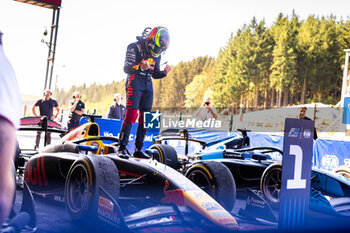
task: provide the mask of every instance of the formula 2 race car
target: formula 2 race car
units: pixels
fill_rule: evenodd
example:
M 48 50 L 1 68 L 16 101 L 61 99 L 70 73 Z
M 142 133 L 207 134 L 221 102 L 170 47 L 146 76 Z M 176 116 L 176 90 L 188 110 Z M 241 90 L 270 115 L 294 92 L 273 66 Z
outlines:
M 203 223 L 206 229 L 218 229 L 222 231 L 229 231 L 238 229 L 238 225 L 235 219 L 216 201 L 192 182 L 170 167 L 151 159 L 121 158 L 116 154 L 118 141 L 117 137 L 100 136 L 98 124 L 94 123 L 92 118 L 92 122 L 84 124 L 69 132 L 56 143 L 46 146 L 38 153 L 30 157 L 25 166 L 24 179 L 32 192 L 50 199 L 65 203 L 66 208 L 73 220 L 87 223 L 98 222 L 98 226 L 104 226 L 109 229 L 119 229 L 125 232 L 143 230 L 152 231 L 153 227 L 162 228 L 170 228 L 180 226 L 185 232 L 189 229 L 203 232 Z
M 272 208 L 276 208 L 279 204 L 282 170 L 282 164 L 278 161 L 282 161 L 283 152 L 279 148 L 269 147 L 247 147 L 250 141 L 245 131 L 241 131 L 241 135 L 234 135 L 228 138 L 222 137 L 222 139 L 214 141 L 204 141 L 191 136 L 189 131 L 185 129 L 169 129 L 161 133 L 151 148 L 158 151 L 157 160 L 170 166 L 176 169 L 205 190 L 218 201 L 221 202 L 219 192 L 225 192 L 225 186 L 221 185 L 225 179 L 216 168 L 211 165 L 214 162 L 219 163 L 227 167 L 232 175 L 236 190 L 243 191 L 238 193 L 247 194 L 247 188 L 254 189 L 261 194 L 261 199 L 269 204 Z M 327 172 L 314 167 L 312 171 L 311 187 L 314 189 L 311 193 L 310 205 L 311 209 L 326 213 L 331 213 L 341 215 L 346 215 L 350 214 L 350 179 L 346 178 L 350 170 L 346 167 L 337 170 L 338 174 L 334 172 Z M 233 194 L 231 200 L 227 199 L 223 201 L 226 208 L 231 210 L 236 196 Z M 324 195 L 332 198 L 329 202 Z M 207 135 L 211 130 L 207 130 Z

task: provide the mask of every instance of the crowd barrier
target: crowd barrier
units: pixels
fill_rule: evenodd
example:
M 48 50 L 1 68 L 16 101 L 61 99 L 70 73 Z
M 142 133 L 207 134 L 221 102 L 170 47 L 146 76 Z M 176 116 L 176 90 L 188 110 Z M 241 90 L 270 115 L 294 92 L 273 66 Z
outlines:
M 337 167 L 343 165 L 350 165 L 350 141 L 345 141 L 326 139 L 318 139 L 314 141 L 313 156 L 313 166 L 315 166 L 327 170 L 332 170 Z M 283 151 L 283 136 L 279 135 L 267 134 L 248 132 L 248 136 L 250 137 L 250 147 L 267 146 L 271 146 L 279 148 Z M 236 136 L 237 132 L 226 132 L 204 129 L 189 129 L 189 132 L 192 137 L 209 142 L 219 141 L 232 136 Z M 119 132 L 123 121 L 107 119 L 100 118 L 96 118 L 95 121 L 100 125 L 100 134 L 106 136 L 115 136 L 119 137 Z M 148 148 L 153 144 L 152 139 L 159 134 L 159 129 L 148 129 L 143 149 Z M 134 123 L 131 130 L 130 137 L 130 141 L 127 148 L 133 152 L 135 147 L 134 142 L 137 130 L 138 124 Z M 88 122 L 88 118 L 82 117 L 80 124 Z
M 332 170 L 337 167 L 343 165 L 350 165 L 350 141 L 345 141 L 326 139 L 318 139 L 314 141 L 313 156 L 313 166 L 315 166 L 327 170 Z M 277 147 L 283 150 L 283 136 L 279 135 L 265 134 L 253 133 L 249 132 L 248 135 L 250 137 L 251 147 L 262 146 L 270 146 Z
M 100 118 L 95 118 L 95 122 L 99 125 L 100 131 L 100 135 L 103 136 L 115 136 L 119 138 L 119 135 L 121 127 L 123 121 L 121 120 L 108 119 Z M 159 129 L 151 129 L 151 128 L 147 130 L 147 133 L 145 137 L 143 149 L 149 148 L 153 143 L 153 137 L 157 136 L 159 133 Z M 138 124 L 137 122 L 132 125 L 132 127 L 129 138 L 129 142 L 127 146 L 128 150 L 132 153 L 134 151 L 135 147 L 135 140 Z M 79 124 L 83 124 L 88 122 L 90 118 L 86 117 L 82 117 Z

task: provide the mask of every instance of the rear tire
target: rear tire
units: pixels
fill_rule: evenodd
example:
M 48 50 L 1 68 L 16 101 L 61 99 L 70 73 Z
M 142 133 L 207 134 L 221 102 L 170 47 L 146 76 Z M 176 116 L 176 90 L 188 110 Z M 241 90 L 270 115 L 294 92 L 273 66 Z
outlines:
M 178 160 L 177 152 L 176 151 L 172 146 L 163 144 L 154 144 L 148 149 L 156 149 L 158 152 L 158 156 L 154 156 L 154 159 L 173 168 L 174 169 L 179 169 L 180 167 Z
M 96 216 L 98 200 L 98 187 L 101 187 L 118 202 L 120 190 L 119 175 L 116 166 L 112 160 L 106 157 L 100 156 L 85 156 L 74 162 L 68 173 L 65 186 L 65 205 L 72 219 L 77 220 L 85 220 Z
M 260 188 L 266 200 L 270 205 L 271 207 L 276 208 L 279 206 L 280 198 L 281 183 L 282 171 L 282 164 L 278 163 L 274 163 L 276 164 L 272 164 L 266 168 L 262 176 L 260 184 Z
M 236 187 L 235 182 L 233 176 L 230 171 L 226 166 L 219 162 L 215 161 L 204 161 L 196 163 L 187 171 L 185 176 L 202 189 L 215 199 L 229 211 L 233 209 L 236 197 Z

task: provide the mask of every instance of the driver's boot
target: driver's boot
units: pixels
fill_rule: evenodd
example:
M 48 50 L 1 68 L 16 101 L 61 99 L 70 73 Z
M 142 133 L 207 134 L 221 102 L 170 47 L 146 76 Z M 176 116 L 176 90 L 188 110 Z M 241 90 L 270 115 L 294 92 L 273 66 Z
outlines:
M 129 156 L 127 153 L 126 149 L 126 145 L 128 144 L 130 132 L 131 130 L 132 124 L 125 122 L 123 122 L 122 129 L 120 133 L 119 140 L 119 144 L 118 155 L 123 158 L 129 158 Z
M 135 143 L 136 148 L 135 149 L 133 156 L 137 158 L 147 158 L 145 159 L 151 158 L 149 155 L 142 151 L 142 148 L 144 143 L 144 139 L 147 132 L 147 129 L 144 128 L 143 123 L 139 123 L 136 136 Z
M 129 157 L 128 153 L 127 155 L 126 147 L 122 145 L 120 145 L 118 150 L 117 153 L 119 157 L 128 159 Z
M 133 156 L 137 158 L 141 158 L 150 159 L 151 157 L 140 149 L 136 148 L 135 149 Z

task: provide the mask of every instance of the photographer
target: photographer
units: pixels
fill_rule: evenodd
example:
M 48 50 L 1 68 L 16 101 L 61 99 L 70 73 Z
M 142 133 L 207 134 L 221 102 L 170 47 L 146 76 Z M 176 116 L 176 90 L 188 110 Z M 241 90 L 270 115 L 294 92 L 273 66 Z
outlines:
M 79 122 L 81 117 L 85 110 L 85 106 L 84 102 L 81 101 L 81 95 L 79 92 L 75 92 L 73 96 L 73 101 L 72 99 L 69 103 L 70 109 L 70 118 L 68 122 L 68 130 L 70 130 L 78 126 L 79 126 Z
M 215 108 L 215 107 L 211 106 L 213 105 L 212 102 L 209 97 L 204 97 L 204 98 L 202 102 L 201 107 L 196 111 L 195 116 L 197 118 L 201 120 L 201 121 L 205 121 L 209 119 L 217 119 L 217 112 Z

